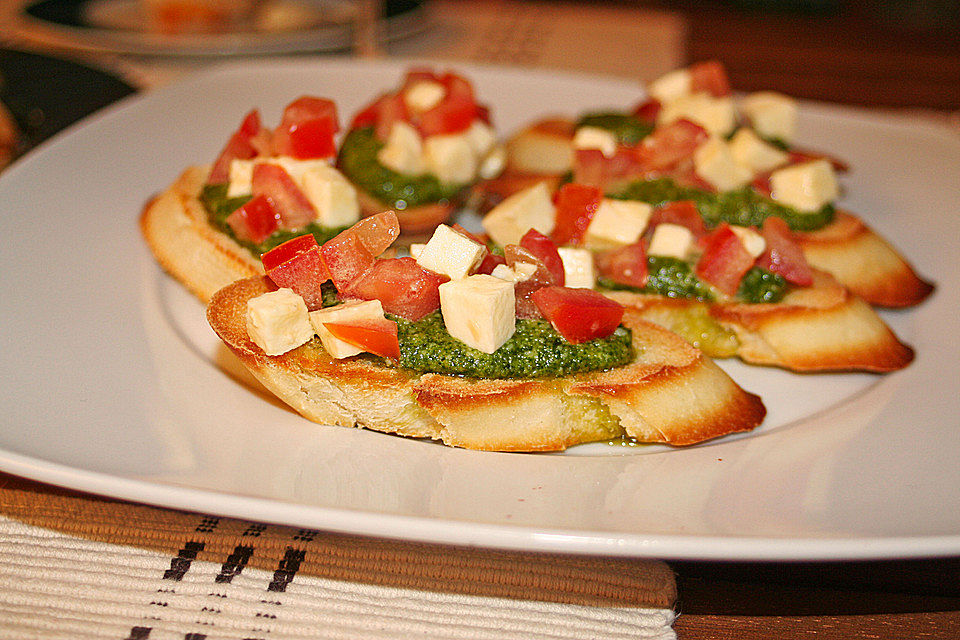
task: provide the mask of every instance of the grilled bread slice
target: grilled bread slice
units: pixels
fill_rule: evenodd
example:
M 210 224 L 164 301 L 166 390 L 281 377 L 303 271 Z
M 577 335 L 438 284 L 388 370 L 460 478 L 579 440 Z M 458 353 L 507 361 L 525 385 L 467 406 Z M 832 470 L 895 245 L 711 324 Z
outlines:
M 846 211 L 838 211 L 832 222 L 817 231 L 795 231 L 795 237 L 811 266 L 830 272 L 855 294 L 870 304 L 881 307 L 900 308 L 917 305 L 932 293 L 934 285 L 919 276 L 909 262 L 886 240 L 855 215 Z M 477 187 L 487 211 L 510 195 L 542 181 L 556 186 L 572 168 L 574 122 L 552 117 L 534 123 L 517 132 L 507 143 L 508 159 L 503 174 Z
M 882 373 L 905 368 L 915 357 L 912 348 L 902 343 L 871 307 L 839 283 L 830 273 L 814 270 L 814 285 L 790 291 L 779 303 L 706 303 L 692 300 L 620 291 L 604 292 L 607 296 L 639 312 L 641 316 L 679 333 L 713 357 L 736 356 L 748 363 L 776 366 L 798 372 L 863 371 Z M 724 338 L 711 340 L 711 327 L 718 330 Z
M 265 276 L 236 281 L 213 296 L 207 311 L 208 322 L 224 342 L 266 387 L 306 418 L 322 424 L 361 427 L 406 436 L 438 440 L 450 446 L 497 451 L 559 451 L 576 444 L 627 436 L 642 441 L 684 446 L 735 432 L 751 430 L 761 423 L 767 411 L 758 397 L 743 390 L 715 363 L 684 340 L 628 310 L 622 323 L 632 330 L 636 357 L 633 362 L 610 370 L 558 378 L 513 380 L 475 379 L 435 374 L 420 374 L 401 368 L 385 366 L 379 359 L 359 357 L 336 360 L 330 357 L 316 339 L 280 356 L 267 356 L 249 337 L 245 325 L 246 301 L 275 288 Z

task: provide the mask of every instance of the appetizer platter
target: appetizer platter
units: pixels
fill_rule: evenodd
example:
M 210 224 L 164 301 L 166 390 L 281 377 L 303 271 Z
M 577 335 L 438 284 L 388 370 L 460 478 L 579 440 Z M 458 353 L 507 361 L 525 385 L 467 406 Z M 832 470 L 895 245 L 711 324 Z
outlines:
M 414 539 L 544 550 L 669 557 L 788 558 L 876 557 L 941 553 L 960 548 L 954 515 L 936 506 L 957 501 L 954 466 L 935 464 L 960 450 L 949 416 L 957 413 L 955 345 L 946 336 L 958 324 L 940 292 L 953 286 L 947 222 L 931 215 L 922 234 L 909 211 L 949 208 L 950 181 L 934 168 L 957 162 L 958 144 L 936 127 L 824 105 L 802 104 L 797 137 L 812 148 L 841 150 L 849 167 L 840 201 L 896 246 L 922 274 L 935 276 L 937 292 L 911 309 L 867 309 L 904 349 L 894 365 L 836 367 L 834 372 L 797 374 L 782 366 L 752 366 L 724 356 L 693 355 L 745 396 L 762 398 L 764 408 L 725 435 L 687 448 L 608 437 L 567 449 L 563 455 L 509 454 L 439 446 L 423 438 L 398 438 L 373 431 L 318 425 L 303 418 L 252 379 L 234 357 L 245 350 L 261 365 L 291 356 L 266 354 L 242 321 L 247 300 L 282 289 L 252 258 L 241 283 L 192 292 L 161 269 L 134 225 L 96 224 L 105 251 L 65 254 L 55 248 L 91 236 L 85 222 L 105 218 L 102 206 L 80 204 L 87 216 L 41 227 L 47 244 L 25 233 L 9 215 L 4 223 L 20 242 L 7 260 L 20 267 L 3 285 L 20 310 L 8 327 L 12 363 L 21 364 L 11 422 L 45 436 L 28 440 L 15 429 L 2 433 L 0 464 L 8 471 L 95 492 L 171 506 L 336 530 Z M 302 61 L 223 67 L 143 98 L 126 102 L 28 157 L 0 180 L 5 202 L 15 201 L 45 179 L 65 181 L 92 201 L 97 188 L 111 195 L 110 213 L 141 209 L 147 196 L 163 199 L 188 167 L 214 162 L 254 107 L 272 130 L 298 95 L 324 96 L 336 101 L 345 128 L 379 96 L 394 93 L 416 61 L 376 62 L 333 60 L 318 66 Z M 643 88 L 620 80 L 497 68 L 457 66 L 489 110 L 489 127 L 505 138 L 545 116 L 537 105 L 564 105 L 570 115 L 635 103 Z M 53 318 L 30 327 L 72 370 L 95 374 L 104 388 L 45 375 L 14 336 L 27 334 L 26 317 L 41 306 L 20 283 L 39 272 L 37 256 L 51 256 L 67 277 L 52 286 L 61 303 L 83 311 L 73 320 L 91 340 L 69 344 Z M 87 154 L 87 165 L 106 161 L 96 149 L 122 139 L 120 147 L 152 148 L 158 160 L 147 172 L 133 151 L 121 160 L 108 184 L 123 183 L 122 194 L 91 172 L 81 183 L 61 161 Z M 452 214 L 441 229 L 474 243 L 501 202 L 484 211 Z M 666 330 L 634 319 L 642 306 L 627 301 L 619 319 L 638 335 L 676 338 L 691 355 L 703 353 Z M 379 259 L 418 261 L 434 239 L 429 235 Z M 907 497 L 907 478 L 929 487 L 908 516 L 895 507 Z M 380 213 L 357 222 L 374 221 L 394 241 L 403 224 Z M 62 210 L 64 194 L 41 190 L 38 207 Z M 91 296 L 90 277 L 126 295 Z M 173 136 L 142 123 L 176 118 Z M 209 177 L 209 167 L 193 177 L 192 197 Z M 607 301 L 624 293 L 588 290 Z M 557 332 L 561 326 L 545 308 L 539 309 Z M 212 95 L 203 105 L 188 96 Z M 314 238 L 319 251 L 332 240 Z M 906 149 L 925 149 L 907 160 Z M 498 242 L 501 249 L 525 243 Z M 205 302 L 212 298 L 210 325 Z

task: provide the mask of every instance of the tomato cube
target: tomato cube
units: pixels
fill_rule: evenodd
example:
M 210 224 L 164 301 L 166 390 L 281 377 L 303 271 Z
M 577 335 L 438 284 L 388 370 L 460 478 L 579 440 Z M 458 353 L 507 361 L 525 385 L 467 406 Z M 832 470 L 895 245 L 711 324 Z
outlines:
M 562 186 L 557 193 L 555 200 L 556 223 L 551 236 L 557 245 L 579 245 L 591 221 L 599 206 L 603 196 L 600 188 L 583 184 L 569 183 Z
M 641 289 L 645 287 L 648 279 L 647 254 L 643 243 L 636 243 L 597 255 L 597 267 L 601 274 L 617 283 Z
M 316 219 L 318 214 L 313 205 L 286 170 L 279 165 L 267 163 L 259 163 L 254 166 L 251 180 L 252 190 L 255 195 L 264 195 L 270 199 L 280 219 L 280 226 L 285 229 L 299 229 Z
M 591 289 L 574 289 L 556 286 L 549 286 L 536 290 L 531 297 L 544 316 L 565 340 L 577 345 L 594 339 L 608 337 L 620 324 L 624 311 L 623 306 L 616 302 Z
M 768 217 L 764 222 L 760 232 L 766 243 L 766 250 L 757 260 L 758 265 L 785 278 L 789 282 L 802 286 L 810 286 L 813 281 L 812 271 L 803 253 L 802 249 L 794 239 L 792 233 L 787 224 L 783 219 L 776 217 Z
M 247 240 L 259 244 L 268 238 L 279 227 L 279 216 L 269 199 L 262 195 L 254 197 L 232 213 L 226 218 L 226 222 L 240 240 Z
M 379 300 L 385 312 L 400 316 L 410 320 L 418 320 L 438 309 L 440 305 L 439 286 L 449 278 L 424 269 L 411 257 L 379 259 L 349 288 L 349 296 L 369 300 Z
M 331 277 L 323 259 L 320 248 L 313 235 L 307 234 L 292 239 L 263 254 L 260 258 L 267 276 L 278 286 L 289 288 L 305 299 L 308 309 L 313 310 L 322 307 L 322 296 L 321 285 Z
M 564 285 L 565 275 L 563 263 L 556 244 L 548 237 L 536 230 L 531 228 L 521 239 L 520 246 L 527 250 L 539 259 L 551 274 L 553 283 L 560 286 Z
M 700 240 L 704 250 L 696 266 L 696 274 L 729 296 L 735 295 L 744 274 L 753 266 L 755 261 L 746 249 L 740 239 L 727 223 L 723 223 Z
M 400 356 L 397 323 L 383 317 L 382 319 L 372 319 L 361 322 L 349 324 L 333 323 L 325 323 L 324 327 L 337 338 L 357 347 L 366 352 L 399 361 Z

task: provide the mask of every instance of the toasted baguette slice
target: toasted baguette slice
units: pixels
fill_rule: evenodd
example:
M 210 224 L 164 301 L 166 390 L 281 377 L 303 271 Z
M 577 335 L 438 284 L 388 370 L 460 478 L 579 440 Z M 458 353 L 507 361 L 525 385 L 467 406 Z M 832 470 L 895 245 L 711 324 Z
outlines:
M 233 283 L 214 295 L 206 311 L 209 323 L 225 343 L 266 387 L 306 418 L 322 424 L 363 427 L 384 432 L 442 441 L 448 445 L 473 449 L 505 451 L 559 451 L 573 445 L 628 435 L 641 441 L 685 445 L 757 427 L 766 413 L 760 398 L 741 389 L 715 363 L 680 338 L 628 310 L 622 322 L 632 330 L 637 356 L 633 363 L 607 371 L 545 380 L 481 380 L 433 374 L 420 374 L 361 357 L 333 360 L 316 340 L 280 356 L 268 356 L 250 340 L 245 327 L 246 301 L 273 288 L 267 277 L 255 277 Z
M 684 325 L 690 321 L 690 312 L 693 307 L 707 305 L 709 317 L 736 335 L 736 355 L 747 363 L 776 366 L 799 372 L 848 371 L 887 372 L 903 368 L 913 360 L 914 351 L 902 343 L 872 308 L 837 282 L 831 274 L 814 270 L 814 286 L 789 292 L 780 303 L 749 304 L 739 303 L 708 303 L 621 291 L 605 292 L 609 297 L 640 312 L 644 318 L 685 335 Z M 714 352 L 708 343 L 701 347 L 711 356 L 728 355 Z
M 802 247 L 807 261 L 813 266 L 832 273 L 855 294 L 871 305 L 894 308 L 910 307 L 920 303 L 934 290 L 934 285 L 920 277 L 895 248 L 856 216 L 846 211 L 838 211 L 834 220 L 824 228 L 811 232 L 795 232 L 795 236 Z M 508 159 L 503 175 L 479 186 L 478 191 L 482 196 L 483 210 L 488 210 L 510 195 L 541 181 L 555 186 L 572 168 L 573 123 L 559 118 L 547 118 L 518 131 L 507 143 Z
M 140 220 L 142 234 L 157 260 L 164 269 L 188 288 L 192 293 L 206 303 L 216 291 L 234 281 L 263 273 L 259 258 L 208 223 L 206 211 L 198 198 L 209 171 L 209 166 L 198 166 L 186 169 L 170 187 L 147 203 Z

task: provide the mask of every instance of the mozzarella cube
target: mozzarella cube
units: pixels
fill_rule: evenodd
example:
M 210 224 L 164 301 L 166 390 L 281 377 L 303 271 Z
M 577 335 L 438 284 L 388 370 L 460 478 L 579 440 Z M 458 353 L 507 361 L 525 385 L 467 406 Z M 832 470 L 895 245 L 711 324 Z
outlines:
M 727 96 L 717 97 L 705 92 L 698 92 L 679 97 L 671 102 L 664 104 L 657 117 L 657 125 L 665 125 L 683 118 L 690 120 L 704 127 L 711 135 L 720 136 L 725 136 L 732 132 L 736 124 L 736 112 L 732 98 Z
M 697 174 L 720 191 L 728 191 L 742 186 L 752 179 L 753 173 L 747 168 L 737 163 L 728 144 L 720 137 L 712 136 L 694 151 L 694 166 Z
M 235 159 L 231 161 L 229 169 L 229 180 L 227 193 L 227 197 L 232 198 L 241 196 L 250 195 L 252 191 L 252 173 L 255 160 L 243 160 Z
M 421 113 L 429 110 L 436 106 L 446 96 L 446 88 L 440 83 L 434 81 L 424 80 L 414 84 L 405 91 L 403 95 L 403 99 L 405 104 L 409 110 L 415 113 Z
M 585 231 L 584 241 L 587 246 L 593 249 L 607 249 L 631 244 L 637 241 L 646 228 L 653 210 L 652 206 L 645 202 L 604 198 L 601 202 Z
M 396 121 L 391 128 L 384 146 L 378 151 L 377 158 L 381 165 L 401 174 L 410 175 L 422 175 L 426 170 L 423 155 L 423 143 L 417 130 L 408 123 L 401 121 Z
M 673 101 L 691 92 L 692 77 L 688 69 L 683 68 L 671 71 L 649 83 L 647 88 L 649 94 L 663 105 Z
M 441 310 L 448 333 L 470 347 L 489 354 L 497 350 L 512 336 L 515 330 L 515 304 L 514 283 L 482 273 L 459 280 L 451 280 L 439 286 Z
M 497 138 L 493 129 L 481 120 L 474 120 L 465 132 L 466 139 L 477 156 L 484 156 L 493 149 L 497 142 Z
M 588 126 L 578 127 L 575 133 L 573 140 L 573 145 L 575 149 L 598 149 L 607 157 L 612 157 L 616 152 L 619 143 L 617 137 L 611 132 L 603 128 Z
M 512 268 L 504 264 L 499 264 L 492 270 L 491 275 L 495 277 L 515 283 L 527 280 L 536 272 L 538 266 L 524 262 L 516 262 Z
M 576 248 L 560 247 L 558 251 L 563 265 L 565 286 L 572 288 L 593 288 L 596 280 L 594 267 L 593 254 L 589 250 Z
M 647 253 L 652 256 L 672 257 L 682 260 L 686 260 L 694 243 L 693 234 L 686 226 L 669 223 L 662 223 L 655 227 Z
M 315 334 L 310 322 L 306 304 L 302 297 L 288 288 L 282 288 L 250 299 L 247 303 L 245 321 L 247 332 L 252 341 L 270 356 L 281 355 L 309 341 Z
M 552 233 L 555 223 L 555 209 L 547 183 L 543 182 L 511 195 L 494 208 L 483 218 L 482 225 L 486 233 L 499 245 L 518 244 L 523 236 L 532 228 L 546 235 Z
M 766 172 L 784 164 L 788 161 L 789 157 L 788 153 L 763 140 L 751 128 L 741 127 L 733 136 L 728 145 L 735 161 L 754 173 Z
M 464 184 L 472 182 L 476 177 L 479 166 L 479 161 L 466 135 L 460 133 L 430 136 L 424 142 L 424 161 L 427 171 L 434 174 L 441 182 L 457 184 Z
M 326 164 L 318 163 L 302 174 L 300 185 L 303 192 L 313 205 L 318 214 L 317 222 L 323 226 L 331 228 L 352 226 L 360 219 L 360 208 L 356 190 L 346 177 L 336 169 Z
M 740 102 L 740 110 L 760 136 L 778 139 L 786 143 L 792 142 L 795 136 L 798 114 L 798 103 L 788 96 L 772 91 L 762 91 L 745 96 Z
M 793 165 L 774 171 L 770 177 L 771 195 L 774 200 L 803 212 L 817 212 L 839 195 L 839 188 L 833 168 L 829 161 L 824 158 L 812 161 Z
M 752 228 L 736 225 L 731 225 L 731 229 L 738 237 L 746 250 L 752 258 L 756 259 L 766 250 L 766 243 L 764 238 Z
M 339 305 L 315 310 L 309 313 L 309 320 L 320 339 L 325 350 L 335 359 L 341 359 L 359 354 L 364 350 L 340 339 L 333 335 L 324 325 L 328 323 L 353 324 L 366 321 L 385 318 L 380 300 L 370 300 L 360 301 L 352 300 Z
M 420 255 L 426 245 L 425 243 L 410 243 L 409 250 L 410 256 L 416 260 Z
M 507 163 L 507 157 L 506 148 L 502 145 L 495 145 L 487 154 L 481 158 L 480 165 L 478 171 L 478 176 L 483 179 L 491 179 L 499 175 L 504 169 Z
M 416 258 L 416 262 L 422 267 L 433 272 L 449 276 L 453 280 L 461 279 L 471 274 L 487 253 L 485 246 L 441 223 L 435 230 L 430 239 Z

